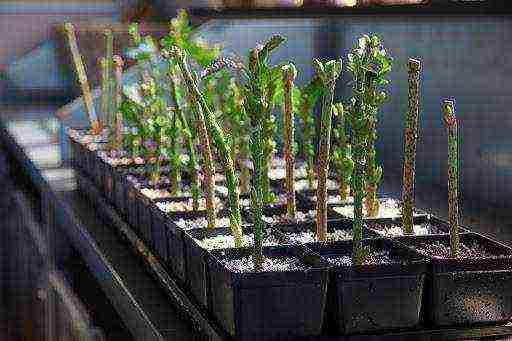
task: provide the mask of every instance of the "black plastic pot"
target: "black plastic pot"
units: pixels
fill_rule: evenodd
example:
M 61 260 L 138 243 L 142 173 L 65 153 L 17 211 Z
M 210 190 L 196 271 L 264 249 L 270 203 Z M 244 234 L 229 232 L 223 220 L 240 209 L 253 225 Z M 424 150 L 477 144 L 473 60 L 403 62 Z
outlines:
M 425 224 L 429 226 L 431 233 L 427 233 L 427 235 L 432 235 L 439 234 L 444 235 L 449 234 L 449 224 L 447 221 L 433 215 L 428 214 L 428 215 L 417 216 L 413 218 L 413 225 L 421 225 Z M 386 232 L 385 230 L 387 226 L 397 226 L 403 229 L 402 217 L 394 219 L 371 219 L 366 221 L 367 225 L 370 230 L 383 237 L 388 238 L 392 238 L 401 237 L 398 235 L 392 235 Z M 460 226 L 458 231 L 461 233 L 469 232 L 468 228 Z
M 508 322 L 512 316 L 512 248 L 499 242 L 475 233 L 464 233 L 459 235 L 461 244 L 468 245 L 475 243 L 482 246 L 493 256 L 487 257 L 461 258 L 457 259 L 436 257 L 431 254 L 423 253 L 431 258 L 432 265 L 427 286 L 426 299 L 427 314 L 429 322 L 434 326 L 465 326 L 483 324 L 494 324 Z M 420 244 L 425 243 L 429 244 L 440 243 L 444 245 L 449 245 L 450 241 L 448 234 L 431 236 L 403 237 L 396 240 L 412 249 L 416 250 Z
M 344 264 L 333 262 L 333 267 L 331 271 L 331 283 L 327 310 L 329 318 L 330 327 L 343 334 L 366 333 L 372 334 L 388 331 L 414 328 L 420 326 L 425 279 L 428 271 L 428 262 L 424 257 L 413 251 L 384 239 L 365 239 L 364 244 L 372 250 L 380 252 L 388 252 L 390 258 L 397 261 L 370 265 L 355 266 L 351 265 L 352 241 L 342 241 L 330 243 L 317 243 L 305 245 L 312 251 L 319 254 L 328 262 L 333 258 L 345 257 Z
M 288 246 L 264 247 L 263 252 L 266 257 L 278 258 L 287 257 L 298 257 L 307 268 L 287 271 L 240 272 L 226 266 L 225 261 L 251 256 L 252 249 L 246 248 L 213 251 L 208 258 L 208 263 L 211 294 L 211 307 L 216 318 L 229 334 L 239 341 L 293 340 L 299 337 L 319 335 L 321 331 L 324 317 L 329 266 L 318 257 L 313 255 L 306 256 L 301 252 L 301 248 Z
M 114 201 L 114 181 L 113 177 L 114 167 L 109 163 L 108 156 L 107 152 L 103 151 L 99 151 L 97 154 L 98 162 L 98 168 L 99 178 L 101 182 L 101 190 L 108 202 L 112 204 Z
M 126 192 L 125 196 L 126 202 L 126 215 L 128 223 L 137 231 L 139 230 L 138 225 L 138 211 L 137 204 L 139 188 L 138 187 L 139 185 L 135 178 L 128 176 L 124 178 L 125 187 L 124 187 Z
M 220 236 L 230 236 L 231 234 L 229 227 L 224 227 L 209 231 L 208 229 L 204 228 L 188 230 L 184 230 L 183 236 L 185 264 L 185 279 L 186 285 L 190 288 L 191 292 L 196 299 L 203 307 L 207 307 L 207 268 L 206 268 L 208 253 L 214 249 L 207 249 L 198 243 L 205 238 L 210 238 Z M 252 228 L 246 226 L 243 230 L 243 234 L 252 233 Z
M 80 143 L 79 144 L 78 138 L 82 131 L 78 129 L 72 129 L 70 128 L 67 133 L 71 154 L 71 160 L 73 160 L 73 167 L 83 171 L 84 165 L 84 159 L 83 150 Z
M 169 268 L 182 282 L 185 282 L 185 268 L 184 243 L 183 238 L 184 230 L 177 226 L 174 222 L 181 218 L 205 217 L 207 211 L 191 212 L 180 212 L 166 213 L 158 207 L 159 203 L 164 203 L 169 200 L 156 200 L 154 205 L 150 206 L 151 218 L 152 223 L 151 227 L 153 243 L 155 247 L 166 261 Z M 164 237 L 165 245 L 160 242 Z
M 105 164 L 98 152 L 105 151 L 107 147 L 107 143 L 101 142 L 97 143 L 92 143 L 88 145 L 89 152 L 88 153 L 88 164 L 90 169 L 90 173 L 93 181 L 95 185 L 102 189 L 104 188 L 104 176 L 105 172 L 104 167 Z M 95 149 L 91 150 L 93 145 Z

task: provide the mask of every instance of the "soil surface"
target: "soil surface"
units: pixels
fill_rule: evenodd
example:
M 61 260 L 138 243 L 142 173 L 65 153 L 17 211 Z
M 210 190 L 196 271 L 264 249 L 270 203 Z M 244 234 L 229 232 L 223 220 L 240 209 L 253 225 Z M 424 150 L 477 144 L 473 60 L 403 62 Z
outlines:
M 203 248 L 210 250 L 229 248 L 235 248 L 234 236 L 230 235 L 218 235 L 218 236 L 201 239 L 196 239 L 197 243 Z M 267 234 L 264 238 L 263 242 L 263 246 L 272 246 L 279 245 L 279 241 L 271 234 Z M 243 237 L 244 241 L 244 246 L 250 246 L 254 245 L 254 237 L 253 233 L 245 233 Z
M 188 219 L 184 219 L 182 218 L 174 222 L 179 227 L 185 230 L 195 229 L 202 228 L 207 228 L 207 217 L 198 217 L 200 218 Z M 230 227 L 230 221 L 229 217 L 217 217 L 215 223 L 215 227 L 217 228 Z
M 81 144 L 87 144 L 93 142 L 106 142 L 108 139 L 106 131 L 102 134 L 97 135 L 93 135 L 86 132 L 85 131 L 69 130 L 70 135 L 78 142 Z
M 328 195 L 327 202 L 329 204 L 349 204 L 353 203 L 353 198 L 354 197 L 350 196 L 346 198 L 348 199 L 342 200 L 340 195 Z M 311 202 L 316 203 L 317 199 L 316 193 L 308 196 L 307 197 Z
M 188 212 L 193 211 L 193 198 L 188 198 L 187 200 L 179 201 L 172 201 L 160 202 L 156 203 L 157 207 L 162 211 L 167 213 L 172 212 Z M 199 210 L 206 210 L 206 198 L 200 198 L 198 202 L 199 204 Z M 221 210 L 224 206 L 220 199 L 216 197 L 215 200 L 217 210 Z
M 283 165 L 283 167 L 279 167 L 271 168 L 269 171 L 269 179 L 274 180 L 284 180 L 286 176 L 286 170 Z M 296 165 L 294 172 L 294 177 L 295 179 L 299 179 L 303 178 L 307 176 L 307 170 L 305 166 L 301 166 L 297 167 Z
M 485 246 L 475 241 L 471 242 L 465 242 L 461 240 L 460 243 L 460 247 L 459 258 L 467 259 L 470 258 L 476 259 L 474 258 L 510 257 L 512 254 L 505 251 L 502 252 L 490 250 Z M 446 259 L 451 258 L 450 251 L 449 241 L 442 242 L 438 241 L 433 242 L 416 244 L 414 247 L 418 251 L 433 257 Z
M 295 219 L 290 219 L 286 212 L 279 215 L 274 215 L 270 216 L 264 215 L 263 218 L 264 221 L 269 224 L 290 224 L 303 223 L 316 220 L 316 210 L 310 210 L 306 212 L 300 211 L 296 211 Z
M 276 197 L 276 201 L 273 203 L 265 205 L 265 207 L 269 207 L 271 208 L 286 205 L 287 199 L 286 194 L 284 193 L 275 193 L 275 191 L 273 191 Z M 249 197 L 245 197 L 240 199 L 240 205 L 243 207 L 251 207 L 251 200 Z
M 170 198 L 171 194 L 166 190 L 162 189 L 142 188 L 141 193 L 151 200 L 165 198 Z
M 300 244 L 316 242 L 317 241 L 315 232 L 310 230 L 306 231 L 296 232 L 285 232 L 286 237 L 293 243 L 298 243 Z M 348 230 L 336 230 L 332 232 L 328 232 L 327 237 L 327 241 L 333 241 L 352 240 L 352 231 Z
M 309 188 L 309 183 L 307 179 L 301 179 L 295 181 L 295 191 L 297 191 L 316 190 L 317 186 L 317 180 L 314 181 L 313 188 Z M 338 186 L 336 181 L 332 179 L 328 179 L 327 184 L 327 189 L 330 190 L 336 190 Z
M 393 237 L 398 236 L 403 236 L 403 224 L 398 222 L 396 223 L 389 223 L 384 224 L 372 222 L 368 222 L 368 227 L 374 229 L 376 232 L 385 236 Z M 433 222 L 426 222 L 421 224 L 415 224 L 413 227 L 413 235 L 419 236 L 422 235 L 445 234 L 449 233 L 448 227 L 441 226 Z
M 390 255 L 389 250 L 374 250 L 370 249 L 370 251 L 363 264 L 366 265 L 391 264 L 401 263 L 402 260 L 395 258 Z M 337 266 L 347 267 L 352 266 L 352 260 L 351 255 L 339 255 L 334 254 L 322 256 L 329 262 Z
M 307 265 L 302 262 L 296 257 L 264 257 L 262 272 L 273 272 L 294 271 L 305 270 L 309 268 Z M 255 272 L 253 258 L 250 256 L 237 259 L 227 259 L 222 261 L 229 270 L 233 272 L 240 273 L 250 273 Z
M 401 203 L 397 199 L 388 198 L 384 199 L 380 199 L 380 203 L 378 215 L 374 217 L 366 217 L 367 213 L 363 203 L 363 214 L 367 220 L 369 218 L 375 219 L 380 218 L 394 218 L 401 217 L 402 213 Z M 333 207 L 334 211 L 346 217 L 353 218 L 354 216 L 354 209 L 353 205 L 347 205 L 343 206 Z M 418 216 L 423 215 L 415 210 L 414 216 Z

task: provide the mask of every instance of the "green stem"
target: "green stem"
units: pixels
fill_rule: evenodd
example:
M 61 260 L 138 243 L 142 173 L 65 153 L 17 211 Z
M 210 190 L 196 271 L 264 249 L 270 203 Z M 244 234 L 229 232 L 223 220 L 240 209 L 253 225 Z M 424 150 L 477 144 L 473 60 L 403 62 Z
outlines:
M 178 144 L 179 134 L 177 123 L 178 120 L 176 110 L 173 113 L 172 123 L 173 129 L 170 138 L 170 146 L 172 155 L 171 160 L 170 180 L 171 182 L 171 195 L 175 196 L 179 193 L 180 189 L 180 182 L 181 174 L 180 167 L 181 169 L 180 153 L 180 149 Z
M 335 131 L 337 140 L 334 147 L 337 148 L 335 155 L 336 159 L 335 160 L 339 181 L 339 194 L 342 201 L 346 200 L 348 198 L 350 186 L 350 180 L 352 173 L 352 166 L 350 157 L 350 147 L 347 141 L 347 137 L 345 129 L 345 112 L 342 104 L 338 103 L 335 107 L 335 111 L 337 115 L 337 126 Z
M 176 86 L 176 82 L 174 81 L 172 73 L 170 67 L 169 71 L 170 89 L 171 98 L 174 102 L 176 107 L 176 113 L 178 116 L 182 128 L 183 134 L 185 138 L 187 150 L 189 155 L 188 166 L 189 171 L 191 180 L 191 189 L 193 201 L 193 205 L 194 211 L 197 211 L 199 207 L 199 199 L 200 193 L 198 173 L 198 163 L 196 154 L 194 146 L 194 140 L 187 121 L 185 117 L 184 113 L 179 104 L 177 99 Z
M 92 96 L 85 69 L 83 62 L 82 55 L 81 55 L 77 44 L 74 26 L 70 23 L 65 23 L 64 28 L 68 41 L 75 67 L 75 71 L 81 86 L 83 98 L 90 123 L 91 123 L 91 130 L 94 135 L 98 135 L 102 130 L 102 125 L 96 114 Z
M 120 56 L 116 55 L 113 58 L 114 65 L 115 85 L 115 105 L 116 109 L 115 116 L 115 123 L 114 127 L 115 133 L 114 135 L 115 147 L 118 151 L 122 148 L 123 142 L 123 130 L 124 124 L 122 114 L 119 109 L 120 109 L 122 101 L 122 86 L 123 88 L 122 78 L 123 67 L 124 63 L 123 60 Z
M 354 174 L 352 178 L 352 185 L 354 197 L 354 211 L 353 234 L 353 246 L 352 261 L 354 265 L 360 265 L 363 261 L 363 247 L 362 243 L 363 235 L 363 209 L 362 211 L 364 194 L 364 167 L 365 137 L 361 130 L 364 124 L 364 117 L 361 117 L 362 103 L 361 95 L 363 91 L 364 80 L 360 79 L 357 79 L 356 105 L 354 107 L 352 128 L 354 129 L 353 140 Z
M 263 234 L 264 229 L 263 214 L 263 198 L 262 181 L 264 177 L 263 170 L 263 150 L 262 146 L 263 142 L 263 135 L 261 127 L 256 127 L 251 134 L 251 153 L 254 165 L 253 186 L 251 194 L 251 201 L 254 218 L 254 253 L 253 253 L 255 269 L 257 270 L 261 270 L 263 265 Z
M 107 111 L 103 113 L 106 115 L 106 120 L 107 126 L 112 132 L 114 129 L 114 122 L 115 120 L 114 115 L 116 110 L 115 106 L 114 89 L 114 84 L 113 80 L 111 76 L 113 72 L 113 35 L 111 29 L 107 29 L 104 31 L 105 41 L 105 72 L 107 76 L 106 80 L 107 94 L 108 98 L 107 103 Z
M 320 137 L 319 146 L 318 175 L 316 216 L 317 230 L 317 239 L 320 241 L 325 241 L 327 237 L 327 180 L 329 168 L 331 132 L 332 127 L 333 102 L 335 83 L 341 72 L 341 62 L 331 61 L 323 65 L 319 61 L 315 60 L 317 70 L 321 75 L 323 82 L 324 90 L 322 108 Z
M 414 190 L 416 147 L 418 133 L 419 115 L 419 95 L 421 63 L 419 60 L 409 59 L 409 109 L 406 116 L 406 126 L 404 134 L 404 157 L 403 180 L 402 199 L 403 203 L 402 207 L 403 223 L 403 233 L 407 235 L 412 235 L 414 231 L 413 226 Z
M 229 147 L 226 142 L 223 131 L 218 124 L 213 113 L 210 109 L 200 91 L 197 84 L 197 79 L 193 78 L 186 61 L 186 57 L 184 51 L 175 49 L 175 55 L 177 56 L 179 66 L 191 95 L 192 103 L 196 110 L 198 117 L 198 121 L 204 122 L 208 131 L 213 139 L 214 144 L 221 158 L 226 178 L 228 189 L 228 194 L 230 206 L 230 227 L 235 240 L 236 247 L 242 246 L 243 242 L 241 224 L 241 217 L 239 205 L 239 198 L 237 181 L 235 176 L 233 160 L 231 159 Z
M 459 207 L 458 202 L 458 166 L 459 162 L 458 149 L 458 123 L 455 115 L 454 100 L 443 100 L 443 106 L 444 120 L 448 135 L 448 210 L 450 229 L 451 257 L 455 258 L 459 256 L 460 250 L 460 246 L 458 226 Z
M 286 176 L 285 181 L 287 197 L 287 213 L 289 218 L 295 219 L 296 208 L 294 182 L 294 170 L 295 166 L 294 151 L 294 114 L 292 100 L 292 94 L 294 86 L 294 81 L 296 77 L 297 73 L 295 66 L 291 63 L 283 68 L 283 79 L 285 95 L 284 114 L 284 153 L 286 164 Z

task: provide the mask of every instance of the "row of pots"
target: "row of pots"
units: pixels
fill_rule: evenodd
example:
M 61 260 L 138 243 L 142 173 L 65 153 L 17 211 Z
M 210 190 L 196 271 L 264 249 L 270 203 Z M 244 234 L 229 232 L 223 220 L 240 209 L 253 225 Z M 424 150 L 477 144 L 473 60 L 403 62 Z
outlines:
M 401 236 L 400 219 L 374 219 L 366 221 L 365 242 L 373 253 L 374 262 L 360 267 L 350 265 L 352 221 L 340 215 L 342 204 L 329 206 L 329 231 L 336 241 L 320 243 L 314 241 L 314 216 L 308 216 L 313 208 L 312 193 L 304 192 L 297 195 L 300 211 L 304 212 L 304 222 L 288 225 L 277 219 L 268 221 L 264 251 L 267 259 L 265 272 L 252 272 L 251 248 L 234 248 L 228 227 L 227 210 L 221 210 L 218 215 L 220 228 L 211 231 L 194 225 L 193 220 L 202 219 L 198 226 L 204 226 L 205 212 L 166 212 L 162 208 L 173 202 L 191 200 L 187 197 L 150 200 L 141 190 L 141 167 L 113 167 L 99 153 L 71 138 L 77 168 L 91 178 L 104 194 L 141 236 L 167 264 L 169 269 L 194 298 L 237 340 L 280 340 L 325 333 L 343 334 L 374 333 L 417 328 L 500 323 L 509 319 L 512 312 L 512 248 L 462 228 L 461 241 L 465 253 L 461 259 L 451 259 L 445 255 L 449 245 L 448 224 L 444 221 L 419 210 L 415 217 L 415 225 L 423 236 Z M 250 211 L 244 209 L 244 231 L 250 245 L 252 228 Z M 285 207 L 266 207 L 265 216 L 280 216 Z M 102 143 L 97 143 L 96 150 L 101 149 Z

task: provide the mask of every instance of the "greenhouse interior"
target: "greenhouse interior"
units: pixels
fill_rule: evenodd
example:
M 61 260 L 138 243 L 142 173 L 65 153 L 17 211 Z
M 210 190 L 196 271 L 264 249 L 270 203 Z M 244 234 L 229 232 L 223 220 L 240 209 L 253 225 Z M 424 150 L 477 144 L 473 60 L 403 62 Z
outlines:
M 0 293 L 0 340 L 86 341 L 175 340 L 243 341 L 465 340 L 512 340 L 512 180 L 512 95 L 508 94 L 512 70 L 506 38 L 512 40 L 512 12 L 503 0 L 59 0 L 10 0 L 0 2 Z

